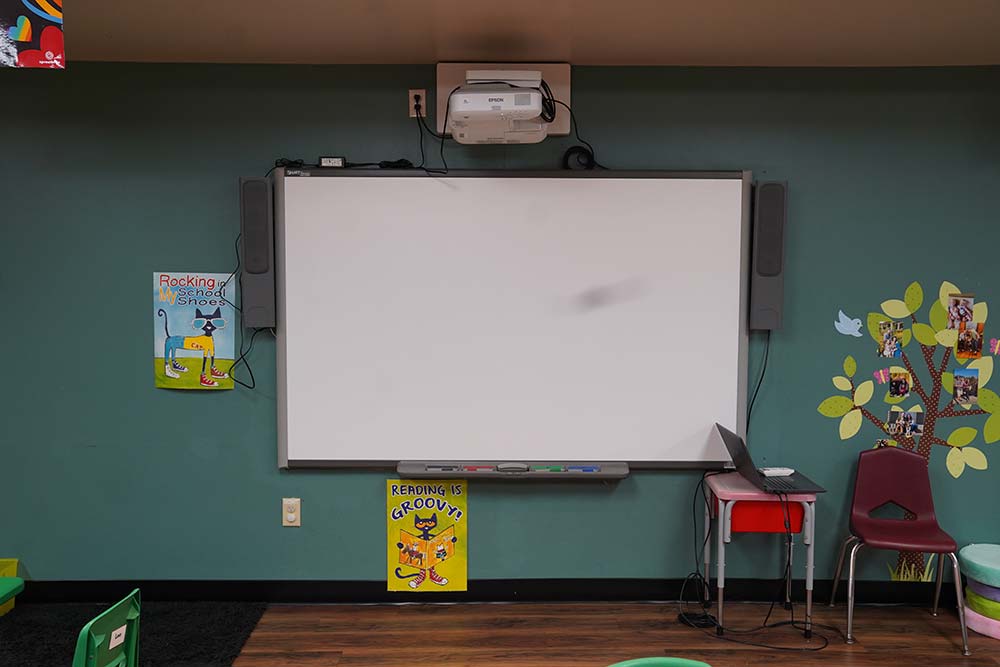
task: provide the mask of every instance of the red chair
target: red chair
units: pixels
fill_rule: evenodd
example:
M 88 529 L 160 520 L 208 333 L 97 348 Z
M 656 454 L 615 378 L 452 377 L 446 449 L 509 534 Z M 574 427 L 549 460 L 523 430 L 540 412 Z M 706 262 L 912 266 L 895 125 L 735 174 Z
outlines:
M 936 518 L 926 460 L 918 454 L 895 447 L 884 447 L 861 452 L 859 456 L 850 519 L 850 533 L 842 545 L 833 581 L 830 606 L 834 606 L 835 594 L 841 577 L 846 550 L 851 545 L 848 576 L 847 643 L 854 644 L 853 625 L 855 566 L 857 553 L 864 546 L 881 549 L 939 554 L 933 612 L 936 617 L 944 569 L 944 555 L 950 557 L 953 568 L 964 655 L 970 655 L 959 566 L 956 554 L 957 546 L 953 538 L 940 528 Z M 882 506 L 893 503 L 916 515 L 916 520 L 877 518 L 870 514 Z

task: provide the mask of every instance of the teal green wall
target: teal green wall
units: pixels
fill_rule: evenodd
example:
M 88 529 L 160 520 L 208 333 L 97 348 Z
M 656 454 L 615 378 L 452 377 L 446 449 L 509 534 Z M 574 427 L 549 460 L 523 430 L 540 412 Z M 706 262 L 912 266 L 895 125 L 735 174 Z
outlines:
M 415 125 L 403 115 L 406 88 L 433 88 L 433 67 L 321 67 L 79 64 L 62 73 L 1 70 L 0 301 L 3 305 L 0 447 L 0 556 L 19 556 L 37 579 L 230 578 L 378 579 L 384 576 L 384 472 L 280 472 L 275 465 L 274 341 L 260 337 L 252 359 L 259 389 L 207 394 L 155 390 L 150 371 L 149 276 L 154 269 L 229 271 L 238 224 L 236 178 L 265 172 L 274 158 L 343 154 L 356 162 L 417 156 Z M 860 318 L 917 278 L 933 293 L 945 278 L 1000 304 L 996 256 L 1000 241 L 1000 69 L 874 70 L 770 70 L 634 68 L 574 68 L 573 102 L 585 134 L 606 164 L 621 168 L 752 169 L 757 178 L 790 181 L 785 328 L 774 335 L 769 369 L 754 416 L 751 444 L 763 463 L 791 465 L 806 472 L 831 489 L 819 504 L 818 578 L 830 577 L 836 544 L 844 530 L 853 460 L 876 436 L 871 425 L 850 443 L 839 441 L 835 424 L 815 412 L 845 354 L 854 353 L 866 378 L 876 367 L 870 340 L 841 337 L 831 327 L 839 307 Z M 470 577 L 679 577 L 692 568 L 691 499 L 696 473 L 640 473 L 616 485 L 472 484 L 470 503 Z M 960 541 L 997 541 L 1000 445 L 983 446 L 993 468 L 951 479 L 937 450 L 930 467 L 942 522 Z M 534 147 L 447 149 L 452 167 L 553 168 L 569 140 L 555 139 Z M 777 575 L 778 539 L 739 536 L 728 560 L 733 577 Z M 303 529 L 279 527 L 279 498 L 303 497 Z M 885 578 L 892 553 L 867 555 L 865 577 Z M 762 348 L 754 341 L 752 372 Z

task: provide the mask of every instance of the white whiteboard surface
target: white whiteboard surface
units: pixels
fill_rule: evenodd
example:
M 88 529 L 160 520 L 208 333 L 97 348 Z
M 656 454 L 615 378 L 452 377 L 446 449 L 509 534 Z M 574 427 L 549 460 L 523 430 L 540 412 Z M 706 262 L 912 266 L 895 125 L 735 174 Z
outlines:
M 278 413 L 279 459 L 281 466 L 392 464 L 400 460 L 511 461 L 621 461 L 657 467 L 729 461 L 723 445 L 713 435 L 715 421 L 743 434 L 746 375 L 746 280 L 748 270 L 747 173 L 679 177 L 643 173 L 594 177 L 535 175 L 394 176 L 390 175 L 284 176 L 276 178 L 276 266 L 278 273 Z

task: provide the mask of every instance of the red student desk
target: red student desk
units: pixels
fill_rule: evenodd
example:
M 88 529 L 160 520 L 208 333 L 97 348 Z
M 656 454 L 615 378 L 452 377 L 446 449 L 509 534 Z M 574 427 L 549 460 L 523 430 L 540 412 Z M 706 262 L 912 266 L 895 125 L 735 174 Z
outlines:
M 792 534 L 801 533 L 806 549 L 806 602 L 805 635 L 811 637 L 811 619 L 814 563 L 815 511 L 816 493 L 797 493 L 780 496 L 762 491 L 737 472 L 707 476 L 705 483 L 710 493 L 705 509 L 704 554 L 705 578 L 708 583 L 711 552 L 709 536 L 711 515 L 716 515 L 718 622 L 717 630 L 721 635 L 724 625 L 723 616 L 725 577 L 725 545 L 731 541 L 733 532 L 785 533 L 785 512 L 789 515 Z M 787 510 L 782 507 L 782 497 L 787 501 Z M 786 601 L 790 600 L 790 587 L 786 592 Z

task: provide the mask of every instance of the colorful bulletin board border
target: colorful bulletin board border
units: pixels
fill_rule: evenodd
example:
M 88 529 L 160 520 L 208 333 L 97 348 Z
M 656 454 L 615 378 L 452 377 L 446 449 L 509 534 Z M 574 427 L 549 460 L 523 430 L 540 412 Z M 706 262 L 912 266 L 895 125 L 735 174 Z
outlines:
M 0 0 L 0 67 L 63 69 L 65 65 L 62 0 Z
M 463 480 L 387 480 L 387 591 L 414 592 L 467 591 L 467 482 Z

